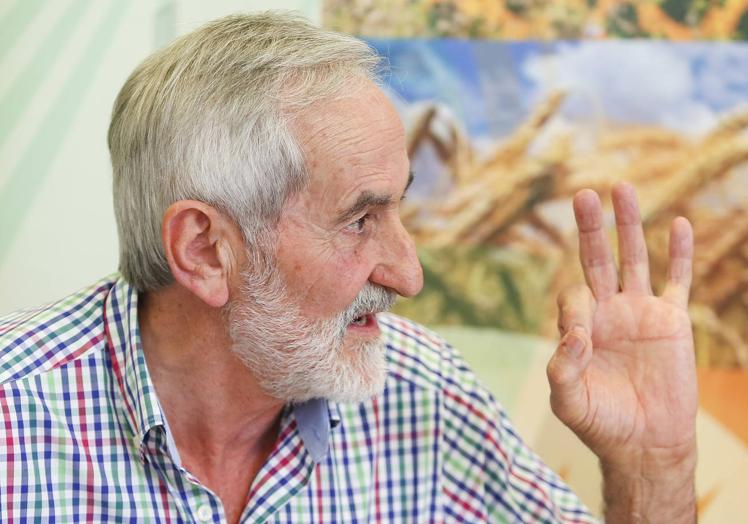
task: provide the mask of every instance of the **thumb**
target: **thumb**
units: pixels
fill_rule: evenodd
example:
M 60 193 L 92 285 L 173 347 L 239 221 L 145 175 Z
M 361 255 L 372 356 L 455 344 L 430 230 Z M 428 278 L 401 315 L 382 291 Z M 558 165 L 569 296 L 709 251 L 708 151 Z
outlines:
M 565 334 L 547 366 L 547 374 L 551 391 L 551 407 L 555 415 L 566 425 L 575 432 L 580 429 L 589 412 L 589 400 L 585 379 L 585 372 L 591 360 L 592 354 L 592 343 L 589 335 L 583 327 L 576 326 Z

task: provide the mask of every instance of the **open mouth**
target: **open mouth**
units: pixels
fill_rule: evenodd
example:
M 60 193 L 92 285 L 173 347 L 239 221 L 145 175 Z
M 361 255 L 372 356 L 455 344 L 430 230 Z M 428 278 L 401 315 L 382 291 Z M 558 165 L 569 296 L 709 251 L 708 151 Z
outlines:
M 350 326 L 355 327 L 367 327 L 375 325 L 376 323 L 375 317 L 373 313 L 368 313 L 355 318 L 351 323 L 350 321 Z

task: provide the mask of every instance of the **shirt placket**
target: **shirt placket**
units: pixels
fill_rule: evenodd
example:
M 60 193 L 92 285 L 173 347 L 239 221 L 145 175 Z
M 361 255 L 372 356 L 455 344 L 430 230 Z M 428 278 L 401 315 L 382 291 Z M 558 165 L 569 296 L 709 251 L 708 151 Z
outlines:
M 239 522 L 262 524 L 271 520 L 296 496 L 309 485 L 316 463 L 306 448 L 290 409 L 286 408 L 281 420 L 281 428 L 275 447 L 254 480 L 250 492 L 247 505 Z
M 225 524 L 226 519 L 222 504 L 218 496 L 201 483 L 197 478 L 184 468 L 170 451 L 166 443 L 164 427 L 160 427 L 155 430 L 151 430 L 143 442 L 145 460 L 152 467 L 156 468 L 162 481 L 166 484 L 171 499 L 175 504 L 179 512 L 180 521 L 187 522 Z

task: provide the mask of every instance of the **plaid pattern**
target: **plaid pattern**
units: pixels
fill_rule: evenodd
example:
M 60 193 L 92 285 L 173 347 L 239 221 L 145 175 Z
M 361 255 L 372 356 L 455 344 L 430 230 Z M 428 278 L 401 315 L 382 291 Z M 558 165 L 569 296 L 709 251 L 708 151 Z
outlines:
M 280 433 L 274 449 L 253 483 L 242 522 L 594 522 L 585 509 L 560 479 L 525 446 L 494 399 L 482 387 L 454 350 L 436 335 L 413 323 L 392 315 L 380 315 L 380 324 L 387 343 L 390 372 L 384 394 L 360 405 L 329 404 L 321 413 L 330 432 L 328 453 L 313 453 L 305 443 L 299 407 L 284 409 Z M 219 499 L 182 467 L 145 365 L 137 327 L 137 293 L 116 275 L 57 303 L 38 310 L 19 312 L 0 319 L 0 521 L 7 522 L 225 522 Z

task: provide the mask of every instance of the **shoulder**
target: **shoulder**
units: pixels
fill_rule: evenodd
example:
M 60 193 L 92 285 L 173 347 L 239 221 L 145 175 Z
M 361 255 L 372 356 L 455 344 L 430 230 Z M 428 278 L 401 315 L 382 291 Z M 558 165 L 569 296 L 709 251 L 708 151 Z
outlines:
M 443 337 L 431 330 L 415 322 L 393 314 L 382 314 L 378 316 L 383 339 L 386 344 L 390 376 L 395 380 L 408 382 L 418 387 L 452 393 L 461 397 L 478 397 L 486 401 L 490 396 L 480 383 L 457 350 L 450 345 Z
M 104 304 L 111 288 L 116 281 L 115 277 L 110 276 L 57 302 L 37 308 L 13 312 L 0 318 L 0 384 L 21 379 L 28 376 L 49 371 L 79 357 L 89 350 L 105 343 L 104 314 Z
M 383 339 L 386 343 L 390 377 L 379 404 L 385 406 L 384 426 L 404 434 L 403 428 L 417 420 L 418 428 L 407 435 L 418 435 L 423 442 L 435 439 L 437 453 L 429 458 L 437 469 L 447 512 L 452 512 L 455 501 L 463 501 L 460 507 L 466 519 L 478 521 L 524 522 L 532 521 L 557 522 L 592 522 L 585 508 L 558 476 L 549 469 L 518 435 L 502 407 L 476 377 L 457 351 L 439 335 L 420 325 L 404 318 L 389 314 L 379 316 Z M 396 421 L 387 426 L 388 407 Z M 411 416 L 406 420 L 402 413 L 407 413 Z

